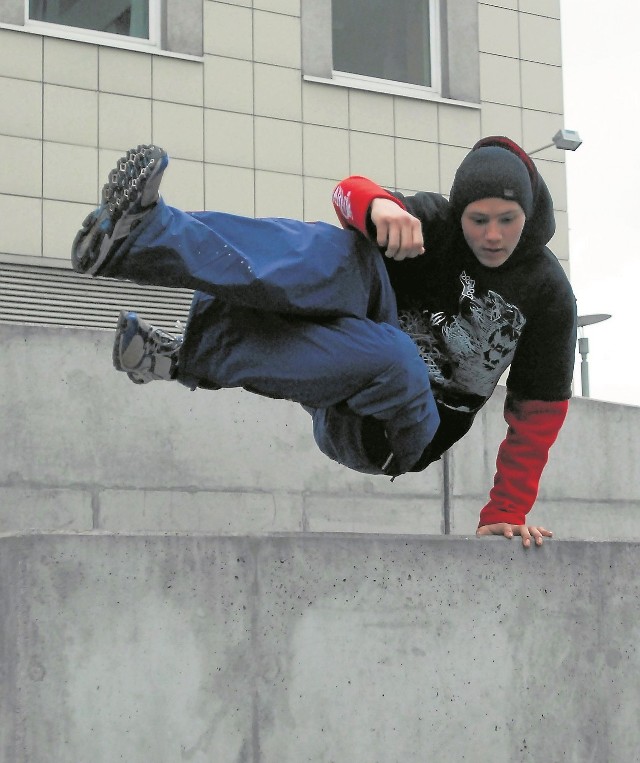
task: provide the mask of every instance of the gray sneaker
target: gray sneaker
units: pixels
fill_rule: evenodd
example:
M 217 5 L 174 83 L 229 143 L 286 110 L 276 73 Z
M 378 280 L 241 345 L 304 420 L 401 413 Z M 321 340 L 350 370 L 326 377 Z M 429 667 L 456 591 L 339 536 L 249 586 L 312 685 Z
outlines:
M 119 317 L 113 351 L 113 365 L 119 371 L 126 372 L 131 381 L 137 384 L 143 384 L 156 380 L 164 380 L 169 381 L 175 378 L 177 368 L 179 351 L 184 338 L 180 335 L 174 336 L 143 321 L 135 312 L 122 311 Z
M 162 175 L 168 164 L 168 155 L 162 148 L 151 145 L 141 145 L 124 155 L 109 175 L 109 179 L 102 189 L 101 205 L 87 216 L 73 242 L 71 258 L 73 268 L 78 272 L 96 275 L 129 234 L 155 205 L 160 197 L 158 191 Z

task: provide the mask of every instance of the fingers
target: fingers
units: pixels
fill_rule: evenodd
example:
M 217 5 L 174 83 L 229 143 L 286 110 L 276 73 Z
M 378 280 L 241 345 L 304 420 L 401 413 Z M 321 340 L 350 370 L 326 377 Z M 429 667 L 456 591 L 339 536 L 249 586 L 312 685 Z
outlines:
M 386 236 L 382 236 L 379 228 L 378 233 L 378 243 L 385 248 L 385 255 L 390 258 L 399 261 L 404 259 L 417 257 L 424 252 L 421 226 L 417 219 L 407 214 L 406 217 L 395 219 L 386 227 Z M 381 237 L 386 240 L 380 241 Z
M 476 532 L 476 536 L 497 535 L 502 535 L 509 540 L 515 535 L 521 535 L 522 543 L 525 548 L 530 547 L 533 543 L 537 546 L 541 546 L 545 537 L 553 537 L 553 532 L 541 526 L 526 526 L 528 525 L 517 526 L 506 523 L 496 523 L 478 528 Z
M 519 528 L 520 532 L 520 535 L 522 539 L 522 545 L 527 548 L 531 545 L 532 536 L 527 526 L 523 526 Z M 542 541 L 540 537 L 540 544 Z M 536 537 L 536 543 L 538 540 Z
M 385 256 L 397 260 L 416 257 L 424 253 L 424 248 L 421 223 L 418 219 L 393 202 L 387 199 L 375 199 L 371 208 L 371 219 L 376 228 L 378 245 L 385 250 Z
M 507 523 L 497 523 L 483 526 L 477 529 L 476 534 L 477 536 L 490 535 L 503 535 L 508 538 L 512 538 L 514 533 L 511 525 Z
M 552 537 L 553 533 L 540 526 L 528 526 L 524 525 L 516 528 L 516 532 L 521 535 L 522 541 L 524 547 L 530 547 L 531 543 L 534 542 L 536 546 L 542 546 L 544 537 Z

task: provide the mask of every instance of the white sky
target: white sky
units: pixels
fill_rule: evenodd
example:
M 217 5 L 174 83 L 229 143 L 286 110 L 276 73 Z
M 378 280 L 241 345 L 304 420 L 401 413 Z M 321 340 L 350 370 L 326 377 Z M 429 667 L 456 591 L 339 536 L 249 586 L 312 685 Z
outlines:
M 638 135 L 640 124 L 640 4 L 635 0 L 610 0 L 604 5 L 586 0 L 560 0 L 563 41 L 565 128 L 579 131 L 583 144 L 575 153 L 567 152 L 568 212 L 569 217 L 571 276 L 580 314 L 611 313 L 611 320 L 584 328 L 584 334 L 589 340 L 589 372 L 591 398 L 640 406 L 640 237 L 636 226 L 640 221 L 640 141 Z M 575 394 L 580 392 L 580 358 L 577 354 Z

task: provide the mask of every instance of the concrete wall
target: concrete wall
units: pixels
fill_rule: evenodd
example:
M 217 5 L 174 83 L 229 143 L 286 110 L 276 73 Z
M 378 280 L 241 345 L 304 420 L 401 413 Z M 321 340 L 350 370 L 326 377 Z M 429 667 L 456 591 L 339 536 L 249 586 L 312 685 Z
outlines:
M 446 492 L 442 461 L 419 474 L 403 476 L 392 483 L 386 478 L 361 475 L 336 465 L 316 451 L 308 416 L 295 404 L 262 398 L 237 390 L 191 392 L 176 383 L 157 383 L 137 387 L 111 368 L 112 332 L 0 324 L 3 357 L 0 366 L 0 531 L 205 532 L 223 534 L 282 532 L 366 532 L 441 534 L 448 517 L 453 534 L 472 534 L 492 483 L 497 448 L 507 429 L 502 416 L 503 389 L 499 390 L 478 418 L 470 434 L 452 450 L 449 462 L 450 492 Z M 552 451 L 532 519 L 553 529 L 562 538 L 640 540 L 640 409 L 581 399 L 573 399 L 567 423 Z
M 640 540 L 640 408 L 576 397 L 570 401 L 568 417 L 555 445 L 551 448 L 549 461 L 542 478 L 539 497 L 530 516 L 533 521 L 551 528 L 561 538 Z M 507 429 L 501 413 L 506 390 L 500 389 L 483 411 L 468 436 L 455 447 L 452 458 L 452 527 L 454 533 L 465 533 L 476 517 L 478 508 L 484 505 L 487 489 L 492 483 L 498 447 Z
M 224 763 L 415 763 L 468 760 L 477 763 L 539 763 L 553 761 L 625 763 L 637 760 L 640 738 L 637 716 L 639 703 L 638 544 L 554 541 L 532 551 L 497 539 L 317 535 L 254 538 L 189 537 L 37 536 L 0 538 L 0 618 L 2 689 L 0 695 L 0 758 L 7 763 L 83 762 Z

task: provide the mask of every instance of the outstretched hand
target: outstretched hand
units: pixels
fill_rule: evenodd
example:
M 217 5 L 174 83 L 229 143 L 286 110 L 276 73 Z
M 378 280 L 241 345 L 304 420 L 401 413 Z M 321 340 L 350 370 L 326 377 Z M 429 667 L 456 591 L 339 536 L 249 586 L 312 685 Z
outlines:
M 544 537 L 552 537 L 553 533 L 541 526 L 520 525 L 514 525 L 507 523 L 497 523 L 483 526 L 476 531 L 476 536 L 497 535 L 502 535 L 506 538 L 510 539 L 515 535 L 520 535 L 522 539 L 522 543 L 524 547 L 530 547 L 532 538 L 537 546 L 542 545 Z
M 376 228 L 378 245 L 384 249 L 386 256 L 395 260 L 402 260 L 406 258 L 414 258 L 424 253 L 424 246 L 421 223 L 418 219 L 391 200 L 382 198 L 375 198 L 371 206 L 371 220 Z

